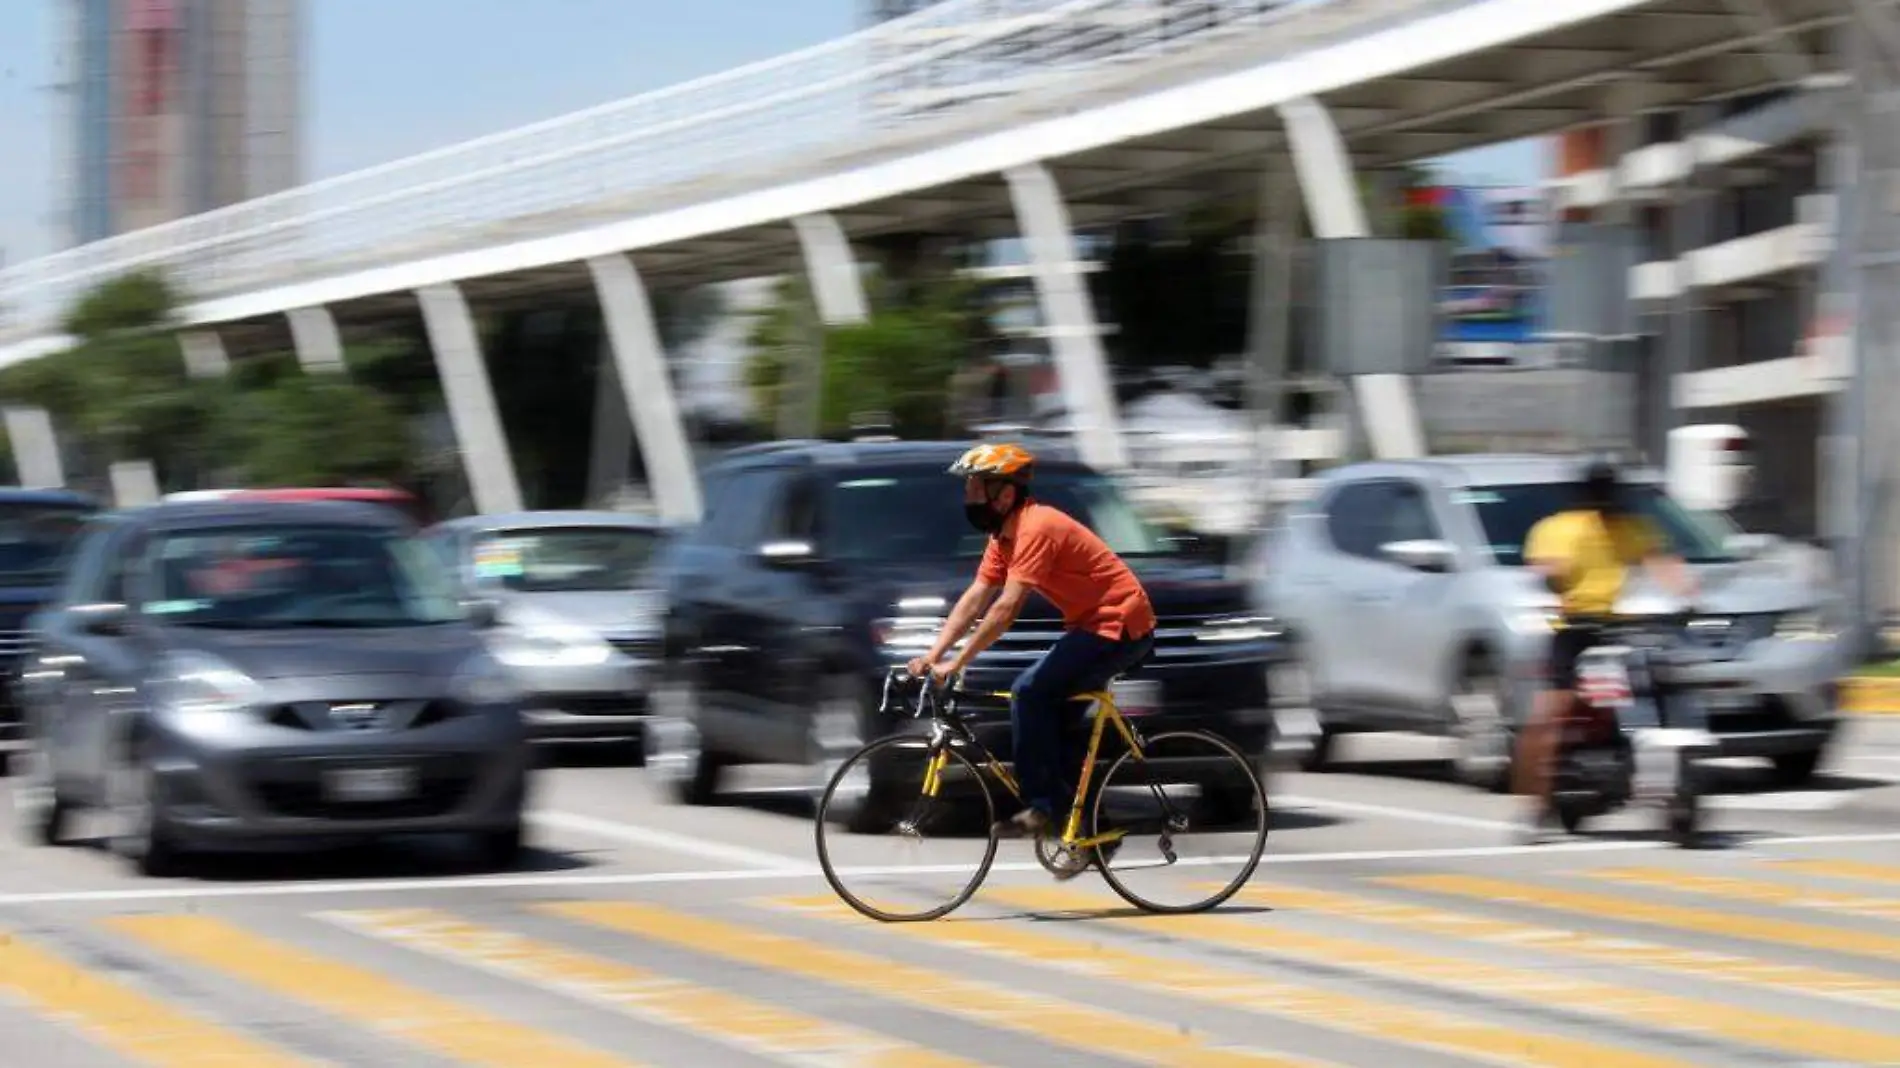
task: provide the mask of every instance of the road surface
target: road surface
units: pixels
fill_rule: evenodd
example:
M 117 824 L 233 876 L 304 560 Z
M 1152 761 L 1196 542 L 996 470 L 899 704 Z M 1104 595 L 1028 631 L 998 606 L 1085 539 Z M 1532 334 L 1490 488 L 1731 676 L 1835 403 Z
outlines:
M 1747 768 L 1728 775 L 1713 849 L 1669 849 L 1634 815 L 1612 818 L 1590 839 L 1527 848 L 1512 842 L 1510 800 L 1460 789 L 1434 777 L 1427 741 L 1373 738 L 1346 750 L 1344 771 L 1280 778 L 1268 857 L 1251 886 L 1216 915 L 1131 916 L 1093 874 L 1060 885 L 1032 867 L 1025 845 L 1007 842 L 989 886 L 950 920 L 880 926 L 842 910 L 814 869 L 805 800 L 782 779 L 756 772 L 726 806 L 686 810 L 654 801 L 637 770 L 566 757 L 541 777 L 532 857 L 512 875 L 469 873 L 452 849 L 406 843 L 337 853 L 216 860 L 179 880 L 137 879 L 97 848 L 0 846 L 0 1065 L 43 1068 L 488 1065 L 528 1068 L 658 1065 L 958 1066 L 1323 1065 L 1417 1068 L 1480 1064 L 1588 1068 L 1900 1064 L 1900 720 L 1860 720 L 1813 789 L 1771 794 Z

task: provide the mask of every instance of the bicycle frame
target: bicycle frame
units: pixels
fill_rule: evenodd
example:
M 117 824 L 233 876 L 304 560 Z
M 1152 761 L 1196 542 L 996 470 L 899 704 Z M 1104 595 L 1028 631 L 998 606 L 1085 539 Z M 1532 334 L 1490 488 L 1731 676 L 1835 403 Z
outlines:
M 923 796 L 935 799 L 942 784 L 942 773 L 949 759 L 945 749 L 957 745 L 973 746 L 981 758 L 973 762 L 980 771 L 991 776 L 1019 802 L 1024 801 L 1021 789 L 1010 770 L 976 737 L 956 711 L 955 702 L 960 697 L 1012 700 L 1013 692 L 964 690 L 958 683 L 943 687 L 940 695 L 932 680 L 924 677 L 912 718 L 932 719 L 931 748 L 924 775 Z M 1068 850 L 1084 850 L 1122 839 L 1127 831 L 1119 829 L 1079 838 L 1084 818 L 1084 804 L 1107 724 L 1112 723 L 1137 760 L 1146 760 L 1140 734 L 1121 711 L 1110 692 L 1103 690 L 1075 694 L 1070 700 L 1094 702 L 1096 710 L 1076 790 L 1058 843 Z M 905 670 L 894 667 L 886 677 L 882 706 L 885 711 L 891 710 L 891 687 Z

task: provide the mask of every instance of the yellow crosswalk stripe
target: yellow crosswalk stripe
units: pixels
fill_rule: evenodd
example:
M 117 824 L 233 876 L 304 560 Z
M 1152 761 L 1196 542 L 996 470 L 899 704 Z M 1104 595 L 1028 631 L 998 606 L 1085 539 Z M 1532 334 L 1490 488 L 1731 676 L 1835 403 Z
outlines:
M 500 1068 L 625 1068 L 632 1063 L 551 1034 L 501 1019 L 354 967 L 265 938 L 205 915 L 153 915 L 109 917 L 101 922 L 147 946 L 234 977 L 269 992 L 297 1000 L 465 1063 Z
M 1423 874 L 1381 877 L 1373 881 L 1383 885 L 1571 913 L 1739 940 L 1888 960 L 1900 960 L 1900 939 L 1839 928 L 1633 900 L 1629 897 L 1569 890 L 1487 877 L 1450 874 Z
M 1311 1068 L 1313 1061 L 1224 1044 L 1210 1037 L 1013 988 L 945 975 L 938 971 L 648 904 L 625 902 L 577 901 L 535 905 L 545 913 L 749 965 L 855 990 L 877 998 L 900 1001 L 1079 1049 L 1098 1057 L 1149 1064 L 1203 1068 Z M 930 925 L 906 925 L 898 930 L 905 934 Z
M 1805 874 L 1837 879 L 1886 883 L 1900 883 L 1900 866 L 1851 861 L 1795 859 L 1773 861 L 1774 868 Z
M 1621 884 L 1688 893 L 1719 896 L 1730 901 L 1784 907 L 1827 910 L 1885 920 L 1900 920 L 1900 900 L 1830 893 L 1736 877 L 1672 871 L 1664 868 L 1619 868 L 1589 869 L 1582 873 L 1592 878 Z
M 329 911 L 323 917 L 365 934 L 540 986 L 664 1025 L 700 1033 L 736 1047 L 793 1064 L 843 1068 L 976 1068 L 977 1062 L 920 1048 L 907 1042 L 662 975 L 652 971 L 470 922 L 430 909 Z
M 1376 923 L 1447 938 L 1581 958 L 1616 966 L 1636 967 L 1757 986 L 1782 992 L 1829 998 L 1900 1011 L 1900 982 L 1806 966 L 1763 961 L 1754 958 L 1581 932 L 1355 895 L 1280 884 L 1263 885 L 1256 881 L 1241 891 L 1235 899 L 1285 909 L 1311 911 L 1362 922 Z
M 90 971 L 12 935 L 0 931 L 0 994 L 8 994 L 45 1017 L 70 1025 L 109 1048 L 144 1064 L 166 1068 L 293 1068 L 316 1064 L 198 1017 L 174 1009 L 128 985 Z
M 1686 1063 L 1587 1041 L 1510 1028 L 1454 1015 L 1269 979 L 1234 968 L 1203 964 L 1027 931 L 1023 925 L 978 920 L 937 922 L 905 929 L 905 935 L 949 946 L 1067 970 L 1079 975 L 1127 983 L 1166 994 L 1295 1019 L 1332 1029 L 1516 1065 L 1549 1068 L 1655 1068 Z M 1108 897 L 1060 888 L 988 888 L 986 896 L 1030 908 L 1048 907 L 1101 914 Z M 1195 923 L 1202 920 L 1223 936 L 1246 931 L 1277 939 L 1279 931 L 1202 916 L 1128 916 L 1116 920 L 1103 913 L 1106 924 L 1153 924 L 1153 930 L 1191 937 L 1210 929 Z M 779 898 L 775 903 L 845 923 L 861 919 L 832 897 Z

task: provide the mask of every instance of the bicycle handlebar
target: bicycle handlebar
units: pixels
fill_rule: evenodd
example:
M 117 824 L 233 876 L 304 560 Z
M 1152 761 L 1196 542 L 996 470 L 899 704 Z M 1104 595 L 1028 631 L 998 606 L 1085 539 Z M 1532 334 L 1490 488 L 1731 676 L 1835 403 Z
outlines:
M 893 690 L 912 682 L 919 683 L 917 700 L 910 712 L 912 718 L 921 719 L 932 715 L 932 706 L 946 714 L 954 716 L 957 702 L 964 698 L 994 697 L 1007 699 L 1010 695 L 1006 693 L 967 689 L 962 686 L 962 674 L 940 685 L 930 672 L 922 676 L 911 676 L 906 666 L 889 667 L 886 675 L 879 707 L 880 712 L 894 711 L 898 706 L 893 701 Z

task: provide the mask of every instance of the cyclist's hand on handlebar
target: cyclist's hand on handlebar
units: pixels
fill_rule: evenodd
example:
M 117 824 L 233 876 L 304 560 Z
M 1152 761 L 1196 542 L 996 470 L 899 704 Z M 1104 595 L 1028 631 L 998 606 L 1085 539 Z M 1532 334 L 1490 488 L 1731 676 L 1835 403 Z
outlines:
M 930 660 L 926 657 L 920 656 L 911 659 L 906 666 L 906 670 L 909 677 L 916 678 L 924 676 L 930 669 Z
M 948 683 L 959 670 L 953 661 L 942 661 L 929 666 L 929 670 L 934 681 L 940 684 Z

